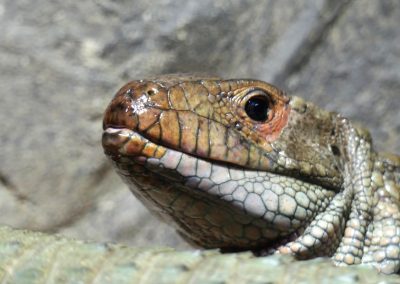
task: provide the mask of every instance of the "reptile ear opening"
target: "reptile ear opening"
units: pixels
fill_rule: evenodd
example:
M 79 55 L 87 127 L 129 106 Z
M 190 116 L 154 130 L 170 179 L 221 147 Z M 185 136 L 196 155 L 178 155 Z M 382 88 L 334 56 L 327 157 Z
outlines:
M 339 157 L 341 154 L 341 153 L 338 147 L 334 145 L 331 145 L 331 150 L 334 155 Z

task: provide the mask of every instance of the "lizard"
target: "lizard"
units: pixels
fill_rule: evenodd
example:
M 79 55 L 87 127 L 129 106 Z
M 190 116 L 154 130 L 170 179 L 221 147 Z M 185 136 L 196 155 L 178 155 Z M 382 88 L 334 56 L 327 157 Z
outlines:
M 118 173 L 131 190 L 152 212 L 173 225 L 182 236 L 192 244 L 205 248 L 217 248 L 224 252 L 249 250 L 260 256 L 271 254 L 290 254 L 301 260 L 319 257 L 330 257 L 337 266 L 359 264 L 371 265 L 385 274 L 398 273 L 400 268 L 400 157 L 393 154 L 378 153 L 373 148 L 371 136 L 367 130 L 339 114 L 327 111 L 297 96 L 290 96 L 276 87 L 263 81 L 248 79 L 222 79 L 218 77 L 183 75 L 167 75 L 154 78 L 131 81 L 120 89 L 109 104 L 104 115 L 102 144 L 106 155 L 110 158 Z

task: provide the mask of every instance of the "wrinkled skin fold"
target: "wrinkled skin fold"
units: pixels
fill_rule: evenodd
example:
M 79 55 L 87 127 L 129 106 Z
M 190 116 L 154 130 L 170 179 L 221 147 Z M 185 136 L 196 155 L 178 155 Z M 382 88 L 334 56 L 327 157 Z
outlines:
M 325 111 L 297 97 L 289 97 L 277 88 L 262 81 L 250 80 L 224 80 L 216 78 L 201 78 L 190 76 L 167 76 L 146 80 L 132 81 L 120 89 L 106 110 L 103 123 L 103 145 L 106 155 L 110 157 L 119 174 L 138 198 L 152 211 L 175 226 L 188 241 L 206 248 L 220 248 L 224 250 L 253 250 L 258 254 L 283 253 L 292 254 L 301 259 L 329 255 L 337 265 L 371 264 L 383 273 L 396 273 L 400 269 L 400 160 L 398 156 L 378 154 L 374 151 L 369 133 L 337 114 Z

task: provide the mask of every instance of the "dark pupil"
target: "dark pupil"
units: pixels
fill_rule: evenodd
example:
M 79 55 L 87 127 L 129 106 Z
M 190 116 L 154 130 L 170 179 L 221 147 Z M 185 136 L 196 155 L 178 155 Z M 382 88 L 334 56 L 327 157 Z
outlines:
M 250 98 L 246 103 L 245 108 L 246 114 L 252 119 L 258 121 L 264 121 L 267 119 L 268 115 L 268 110 L 269 104 L 268 99 L 263 96 L 257 96 Z

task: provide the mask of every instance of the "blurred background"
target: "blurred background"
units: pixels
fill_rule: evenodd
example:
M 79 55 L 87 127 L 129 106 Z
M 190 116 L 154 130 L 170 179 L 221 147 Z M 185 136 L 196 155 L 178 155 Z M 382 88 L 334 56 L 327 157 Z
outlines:
M 250 77 L 275 83 L 290 94 L 301 96 L 329 110 L 337 111 L 367 126 L 371 130 L 377 150 L 400 153 L 400 2 L 396 0 L 367 1 L 361 0 L 315 0 L 283 1 L 230 0 L 178 1 L 165 0 L 145 1 L 83 0 L 79 1 L 45 0 L 0 0 L 0 223 L 19 228 L 26 228 L 87 239 L 118 242 L 140 246 L 167 245 L 182 248 L 188 247 L 169 226 L 161 223 L 138 202 L 116 175 L 103 155 L 101 144 L 101 125 L 103 112 L 115 92 L 127 81 L 164 73 L 179 72 L 204 72 L 228 78 Z

